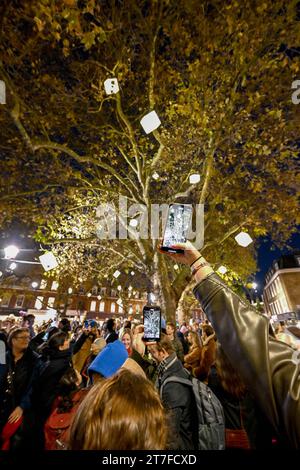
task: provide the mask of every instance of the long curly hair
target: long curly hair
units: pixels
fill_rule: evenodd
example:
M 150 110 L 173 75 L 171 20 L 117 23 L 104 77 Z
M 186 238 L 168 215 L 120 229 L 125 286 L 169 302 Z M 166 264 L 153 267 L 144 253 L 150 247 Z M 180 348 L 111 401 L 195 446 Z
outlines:
M 220 343 L 217 341 L 216 359 L 215 364 L 218 376 L 220 380 L 223 389 L 233 396 L 239 399 L 243 397 L 246 392 L 246 388 L 240 376 L 231 364 L 222 347 Z

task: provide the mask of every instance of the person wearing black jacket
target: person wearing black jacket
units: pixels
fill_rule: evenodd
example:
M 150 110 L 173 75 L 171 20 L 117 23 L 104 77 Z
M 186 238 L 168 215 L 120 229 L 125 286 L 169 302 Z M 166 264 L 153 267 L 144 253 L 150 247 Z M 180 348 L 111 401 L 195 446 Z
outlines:
M 284 441 L 286 446 L 292 448 L 300 448 L 300 357 L 299 352 L 275 338 L 270 326 L 269 318 L 259 313 L 246 301 L 232 291 L 213 270 L 212 268 L 190 242 L 174 245 L 173 248 L 180 248 L 184 254 L 169 254 L 175 261 L 191 266 L 193 277 L 197 284 L 194 293 L 207 317 L 211 323 L 222 346 L 229 360 L 233 364 L 246 386 L 265 415 L 278 436 Z
M 169 435 L 167 448 L 171 450 L 192 450 L 197 449 L 197 413 L 196 404 L 191 387 L 175 382 L 169 382 L 163 387 L 162 394 L 162 401 L 165 408 L 169 413 L 169 427 L 170 431 Z M 149 351 L 158 364 L 156 387 L 160 391 L 162 385 L 167 378 L 171 376 L 175 376 L 186 379 L 187 375 L 185 370 L 181 362 L 177 357 L 170 340 L 167 335 L 162 334 L 160 341 L 153 344 L 148 344 Z
M 42 355 L 43 369 L 33 387 L 33 399 L 34 417 L 36 428 L 37 445 L 43 448 L 43 427 L 46 420 L 51 413 L 53 404 L 59 393 L 59 381 L 69 367 L 71 367 L 71 352 L 69 344 L 68 334 L 62 331 L 57 332 L 42 347 L 40 351 Z
M 33 386 L 41 369 L 41 364 L 39 356 L 28 347 L 30 336 L 29 328 L 17 328 L 11 331 L 8 338 L 8 348 L 6 354 L 6 364 L 1 367 L 0 384 L 0 435 L 3 428 L 6 423 L 16 423 L 22 419 L 23 421 L 16 433 L 10 438 L 10 449 L 17 450 L 27 448 L 27 441 L 29 437 L 27 421 L 28 415 L 32 405 L 32 392 Z

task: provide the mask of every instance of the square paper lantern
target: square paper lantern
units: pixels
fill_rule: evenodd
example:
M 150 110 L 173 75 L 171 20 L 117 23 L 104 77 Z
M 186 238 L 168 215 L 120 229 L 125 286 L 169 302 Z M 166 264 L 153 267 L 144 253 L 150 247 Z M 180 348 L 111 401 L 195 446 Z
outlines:
M 6 104 L 6 89 L 5 82 L 1 80 L 0 81 L 0 104 Z
M 58 265 L 58 263 L 53 253 L 51 252 L 47 252 L 39 257 L 39 259 L 45 271 L 48 271 L 57 267 Z
M 105 91 L 107 95 L 119 93 L 119 88 L 118 81 L 116 78 L 112 78 L 110 79 L 105 80 L 104 85 Z
M 246 247 L 252 243 L 253 241 L 249 234 L 245 232 L 240 232 L 235 238 L 236 242 L 241 246 Z
M 151 111 L 151 112 L 144 116 L 140 121 L 140 123 L 147 135 L 153 131 L 158 128 L 161 124 L 161 122 L 156 112 L 155 111 Z
M 113 276 L 117 279 L 121 273 L 119 272 L 121 271 L 116 270 L 113 274 Z

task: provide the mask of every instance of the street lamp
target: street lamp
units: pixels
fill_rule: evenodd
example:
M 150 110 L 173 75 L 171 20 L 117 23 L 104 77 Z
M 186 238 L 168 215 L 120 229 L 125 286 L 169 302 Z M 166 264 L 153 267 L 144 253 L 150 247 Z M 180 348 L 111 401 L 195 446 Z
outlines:
M 5 248 L 4 247 L 5 258 L 8 259 L 16 258 L 20 250 L 14 245 L 10 245 Z

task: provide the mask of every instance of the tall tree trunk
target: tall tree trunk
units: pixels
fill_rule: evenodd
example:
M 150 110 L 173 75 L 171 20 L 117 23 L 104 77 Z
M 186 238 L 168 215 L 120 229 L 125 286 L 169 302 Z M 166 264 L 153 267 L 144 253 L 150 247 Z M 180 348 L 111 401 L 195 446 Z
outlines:
M 164 258 L 156 253 L 154 255 L 154 273 L 152 277 L 153 286 L 154 292 L 158 299 L 162 310 L 162 315 L 165 319 L 167 321 L 175 322 L 175 316 L 177 305 L 178 298 L 172 286 L 169 278 L 168 267 Z

